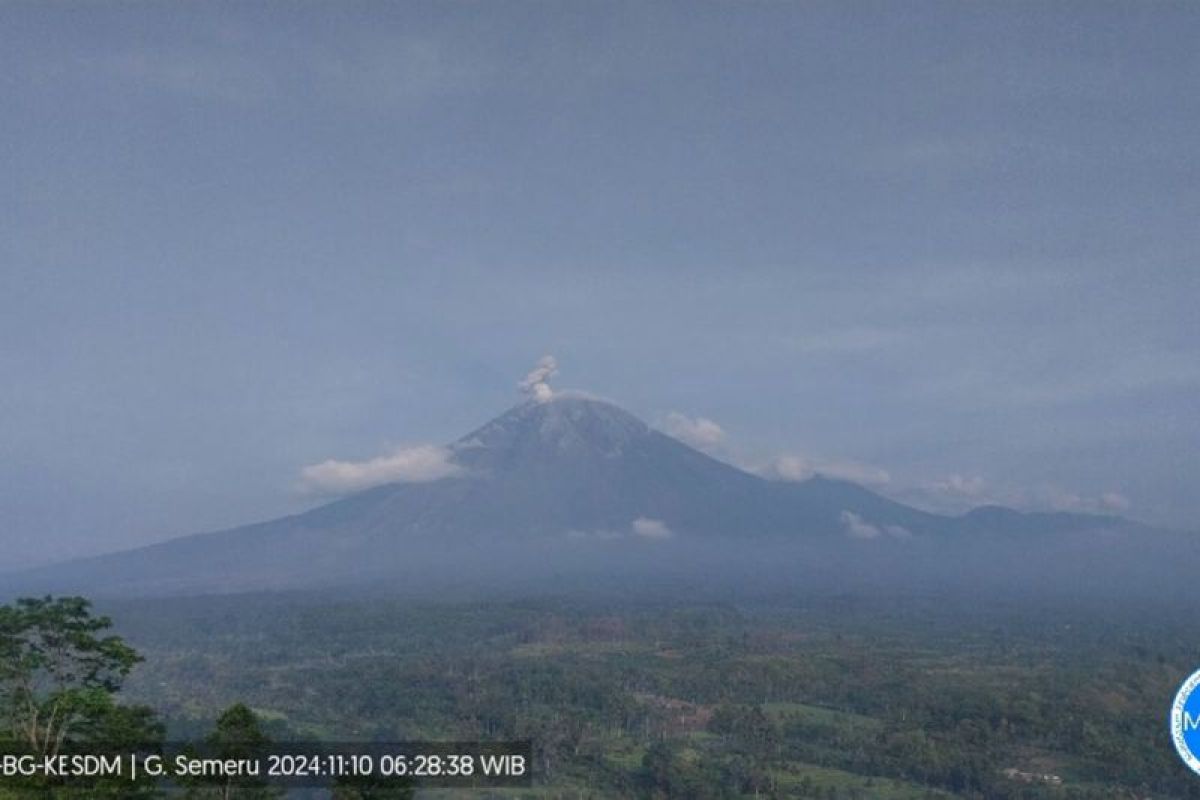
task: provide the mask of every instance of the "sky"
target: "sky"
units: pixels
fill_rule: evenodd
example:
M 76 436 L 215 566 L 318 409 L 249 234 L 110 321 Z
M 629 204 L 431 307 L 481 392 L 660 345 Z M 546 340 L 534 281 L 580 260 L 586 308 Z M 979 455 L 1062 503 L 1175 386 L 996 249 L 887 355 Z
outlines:
M 947 512 L 996 501 L 1022 508 L 1112 511 L 1165 526 L 1198 528 L 1200 447 L 1200 157 L 1200 6 L 1194 3 L 512 2 L 0 3 L 0 542 L 4 567 L 93 553 L 289 514 L 326 499 L 304 480 L 316 464 L 367 464 L 434 451 L 521 400 L 518 382 L 546 354 L 558 361 L 553 387 L 592 391 L 726 459 L 782 480 L 820 472 L 855 478 L 888 495 Z

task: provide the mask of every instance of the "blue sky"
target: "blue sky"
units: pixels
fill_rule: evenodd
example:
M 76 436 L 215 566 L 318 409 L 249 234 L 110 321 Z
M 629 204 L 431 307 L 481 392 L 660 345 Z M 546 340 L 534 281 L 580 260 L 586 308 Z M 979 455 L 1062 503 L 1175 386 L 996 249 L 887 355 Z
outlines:
M 403 445 L 447 442 L 519 400 L 515 384 L 544 353 L 558 358 L 557 386 L 595 391 L 663 427 L 705 417 L 721 429 L 705 446 L 748 467 L 782 463 L 863 476 L 889 495 L 948 510 L 996 500 L 1030 508 L 1114 509 L 1156 523 L 1192 528 L 1200 509 L 1200 358 L 1197 354 L 1200 233 L 1200 7 L 1190 3 L 181 3 L 10 3 L 0 6 L 0 376 L 0 520 L 12 564 L 98 551 L 279 515 L 316 502 L 298 487 L 303 467 L 329 459 L 367 460 Z

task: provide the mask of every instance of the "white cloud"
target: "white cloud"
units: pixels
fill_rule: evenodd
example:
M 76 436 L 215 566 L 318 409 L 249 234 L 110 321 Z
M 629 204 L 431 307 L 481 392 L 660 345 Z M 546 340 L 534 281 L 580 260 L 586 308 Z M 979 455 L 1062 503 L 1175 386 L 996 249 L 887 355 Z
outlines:
M 898 539 L 908 539 L 912 537 L 912 532 L 900 525 L 887 525 L 882 527 L 872 524 L 856 513 L 844 509 L 840 516 L 840 520 L 844 533 L 849 537 L 859 539 L 875 539 L 885 535 Z
M 1131 504 L 1128 498 L 1116 491 L 1106 491 L 1097 496 L 1084 495 L 1051 485 L 1045 485 L 1018 495 L 1018 500 L 1025 500 L 1027 505 L 1048 507 L 1053 510 L 1092 513 L 1106 513 L 1127 511 Z
M 554 393 L 548 383 L 549 379 L 557 373 L 558 367 L 556 359 L 552 356 L 546 355 L 539 360 L 537 364 L 518 385 L 522 392 L 531 397 L 539 403 L 548 401 L 553 398 Z
M 843 511 L 840 516 L 840 520 L 846 535 L 852 538 L 863 539 L 871 539 L 878 538 L 881 534 L 881 529 L 865 521 L 861 516 L 849 511 Z
M 672 411 L 667 416 L 665 422 L 665 431 L 671 436 L 696 449 L 705 450 L 711 449 L 723 443 L 726 437 L 725 431 L 715 421 L 702 417 L 691 418 L 679 412 Z
M 945 478 L 931 482 L 927 487 L 930 491 L 959 497 L 976 498 L 983 496 L 987 487 L 986 481 L 979 476 L 966 477 L 959 474 L 951 474 Z
M 1079 511 L 1084 510 L 1087 503 L 1084 497 L 1074 492 L 1056 486 L 1048 485 L 1029 492 L 1033 495 L 1032 502 L 1046 506 L 1057 511 Z
M 634 535 L 651 539 L 663 539 L 673 537 L 673 532 L 663 521 L 655 519 L 643 517 L 639 517 L 632 522 L 632 530 Z
M 330 460 L 304 467 L 302 471 L 302 485 L 306 490 L 317 493 L 338 494 L 357 491 L 388 483 L 405 482 L 427 482 L 462 474 L 463 469 L 452 461 L 452 453 L 449 449 L 432 445 L 420 445 L 415 447 L 396 449 L 391 454 L 360 462 Z
M 768 464 L 755 469 L 754 471 L 764 476 L 779 480 L 792 481 L 802 481 L 814 476 L 815 472 L 808 460 L 799 456 L 784 455 L 776 458 Z
M 991 504 L 1002 505 L 1025 511 L 1058 511 L 1088 513 L 1119 513 L 1130 509 L 1131 501 L 1118 491 L 1107 491 L 1094 495 L 1066 489 L 1050 483 L 1028 486 L 994 486 L 980 476 L 967 477 L 960 474 L 952 474 L 944 478 L 927 482 L 910 488 L 903 492 L 916 502 L 922 502 L 945 511 L 960 513 L 974 507 Z
M 725 447 L 728 439 L 726 432 L 717 422 L 705 417 L 691 417 L 673 410 L 665 418 L 664 429 L 667 434 L 697 449 L 709 452 L 723 450 L 723 456 L 743 470 L 771 480 L 801 482 L 820 475 L 828 478 L 849 481 L 866 486 L 879 487 L 889 484 L 891 479 L 889 472 L 881 468 L 853 461 L 816 459 L 797 454 L 785 454 L 777 456 L 765 462 L 743 457 Z
M 891 476 L 886 470 L 869 465 L 850 461 L 828 461 L 811 459 L 800 455 L 789 454 L 777 457 L 767 464 L 753 467 L 749 471 L 774 480 L 797 482 L 807 480 L 818 475 L 830 478 L 848 481 L 869 486 L 882 486 L 891 482 Z
M 633 521 L 628 529 L 624 530 L 600 529 L 592 530 L 570 529 L 564 534 L 568 539 L 577 540 L 607 540 L 626 539 L 631 536 L 659 540 L 674 537 L 674 532 L 661 520 L 644 517 L 639 517 Z

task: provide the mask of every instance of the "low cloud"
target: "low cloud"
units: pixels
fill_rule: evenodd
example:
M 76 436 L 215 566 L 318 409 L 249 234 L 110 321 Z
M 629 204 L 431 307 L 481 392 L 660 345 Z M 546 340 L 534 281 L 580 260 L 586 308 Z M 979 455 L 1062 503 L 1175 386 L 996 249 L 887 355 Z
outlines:
M 633 537 L 656 540 L 672 538 L 675 534 L 664 521 L 646 517 L 639 517 L 632 522 L 626 530 L 600 529 L 592 530 L 570 529 L 564 534 L 568 539 L 577 540 L 607 540 L 626 539 Z
M 746 471 L 770 480 L 790 482 L 802 482 L 818 476 L 855 483 L 941 513 L 958 514 L 983 505 L 1001 505 L 1027 511 L 1062 511 L 1099 514 L 1122 514 L 1132 506 L 1128 497 L 1114 489 L 1094 494 L 1071 491 L 1049 483 L 1029 486 L 997 486 L 977 474 L 952 473 L 941 478 L 919 481 L 896 479 L 884 468 L 850 460 L 817 458 L 795 453 L 786 453 L 764 460 L 746 457 L 730 444 L 723 428 L 713 420 L 703 417 L 693 417 L 674 411 L 666 416 L 663 427 L 667 434 L 697 449 L 716 454 Z M 874 538 L 883 534 L 904 539 L 912 534 L 902 528 L 879 528 L 849 512 L 852 518 L 842 517 L 848 535 L 858 538 Z
M 640 537 L 651 539 L 665 539 L 674 536 L 673 532 L 663 521 L 655 519 L 643 517 L 639 517 L 633 521 L 632 526 L 633 534 Z
M 1085 513 L 1119 513 L 1127 511 L 1131 506 L 1131 501 L 1120 492 L 1112 490 L 1093 495 L 1074 491 L 1052 484 L 1025 486 L 995 486 L 979 476 L 967 477 L 957 473 L 943 478 L 926 482 L 903 492 L 914 500 L 945 511 L 960 512 L 982 505 L 1001 505 L 1027 511 L 1059 511 Z
M 1116 491 L 1108 491 L 1096 496 L 1084 495 L 1055 486 L 1047 485 L 1017 495 L 1018 500 L 1025 500 L 1025 504 L 1034 507 L 1047 507 L 1052 510 L 1087 513 L 1105 513 L 1122 512 L 1128 510 L 1131 504 L 1128 498 Z
M 811 458 L 800 454 L 786 453 L 765 461 L 746 457 L 729 444 L 726 432 L 717 422 L 705 417 L 691 417 L 673 410 L 666 416 L 663 427 L 667 434 L 699 450 L 715 454 L 745 471 L 770 480 L 794 482 L 801 482 L 817 476 L 846 481 L 877 488 L 891 483 L 891 475 L 887 470 L 867 464 L 846 460 Z
M 548 355 L 541 358 L 536 365 L 518 385 L 522 392 L 538 402 L 546 402 L 553 398 L 554 393 L 547 381 L 556 374 L 558 370 L 557 360 L 552 356 Z
M 799 455 L 790 454 L 777 457 L 764 465 L 759 465 L 749 470 L 761 476 L 775 480 L 799 482 L 818 476 L 848 481 L 868 486 L 884 486 L 891 482 L 891 476 L 886 470 L 869 465 L 850 461 L 829 461 L 812 459 Z
M 930 491 L 955 496 L 969 498 L 978 498 L 984 496 L 987 488 L 986 481 L 977 476 L 971 477 L 966 477 L 959 474 L 952 474 L 943 479 L 931 482 L 928 487 Z
M 301 474 L 301 485 L 306 491 L 323 494 L 342 494 L 361 490 L 388 483 L 421 483 L 462 475 L 463 469 L 452 461 L 452 453 L 449 449 L 432 445 L 418 446 L 398 449 L 387 455 L 360 462 L 330 460 L 304 467 Z
M 912 533 L 902 526 L 896 525 L 877 526 L 869 522 L 859 515 L 845 509 L 840 516 L 840 521 L 844 532 L 848 537 L 858 539 L 875 539 L 886 536 L 898 539 L 907 539 L 912 537 Z
M 843 511 L 840 516 L 840 521 L 846 535 L 852 538 L 863 539 L 871 539 L 878 538 L 881 534 L 881 529 L 867 522 L 859 515 L 849 511 Z
M 691 418 L 679 412 L 672 411 L 667 415 L 664 428 L 667 434 L 692 447 L 701 450 L 710 450 L 722 444 L 726 438 L 726 432 L 713 420 L 702 417 Z

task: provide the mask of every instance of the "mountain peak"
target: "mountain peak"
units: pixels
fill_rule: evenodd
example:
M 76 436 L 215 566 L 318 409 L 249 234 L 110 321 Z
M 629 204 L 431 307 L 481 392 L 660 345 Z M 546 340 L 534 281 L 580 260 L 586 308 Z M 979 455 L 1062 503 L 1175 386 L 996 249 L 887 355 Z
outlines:
M 475 451 L 531 452 L 566 454 L 589 454 L 611 457 L 619 455 L 633 442 L 650 434 L 650 428 L 635 416 L 613 404 L 579 393 L 563 392 L 546 399 L 531 399 L 513 408 L 454 443 L 452 447 L 460 460 L 472 461 Z
M 945 542 L 961 549 L 981 540 L 989 547 L 1030 542 L 1012 534 L 1029 532 L 1071 547 L 1084 534 L 1091 548 L 1095 533 L 1135 530 L 1117 520 L 1062 514 L 1026 514 L 988 507 L 960 517 L 946 517 L 910 508 L 849 482 L 819 476 L 800 484 L 766 480 L 714 459 L 652 428 L 617 405 L 579 393 L 551 391 L 545 381 L 555 365 L 547 359 L 527 380 L 527 399 L 449 446 L 463 475 L 452 479 L 393 483 L 370 489 L 298 515 L 226 531 L 187 537 L 136 551 L 51 569 L 30 578 L 41 588 L 63 585 L 124 586 L 160 591 L 309 586 L 406 575 L 420 579 L 451 564 L 458 575 L 466 552 L 490 569 L 568 568 L 601 552 L 618 575 L 630 561 L 658 553 L 673 569 L 683 549 L 665 540 L 711 546 L 723 564 L 737 553 L 774 562 L 773 551 L 756 547 L 798 546 L 792 555 L 808 560 L 813 575 L 831 573 L 844 557 L 858 562 L 871 548 L 880 553 L 880 567 L 890 570 L 897 553 L 912 552 L 914 559 L 933 552 L 919 543 L 952 532 L 971 533 L 970 537 L 947 537 Z

